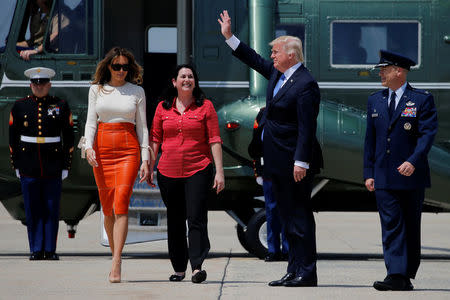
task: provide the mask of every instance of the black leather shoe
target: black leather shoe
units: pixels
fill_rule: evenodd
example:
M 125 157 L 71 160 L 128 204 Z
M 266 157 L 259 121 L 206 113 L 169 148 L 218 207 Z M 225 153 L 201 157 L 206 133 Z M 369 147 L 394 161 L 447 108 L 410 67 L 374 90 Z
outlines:
M 194 283 L 200 283 L 206 280 L 207 276 L 207 274 L 205 270 L 201 270 L 192 276 L 191 281 Z
M 272 281 L 267 285 L 272 286 L 282 286 L 285 282 L 293 279 L 294 277 L 295 279 L 295 274 L 293 273 L 287 273 L 279 280 Z
M 282 253 L 281 256 L 281 261 L 288 261 L 289 255 L 288 253 Z
M 169 281 L 181 281 L 185 278 L 185 274 L 181 275 L 174 274 L 169 277 Z
M 54 252 L 44 252 L 44 259 L 47 260 L 59 260 L 59 255 Z
M 284 286 L 289 287 L 316 287 L 317 285 L 317 280 L 308 280 L 300 276 L 299 276 L 287 281 L 286 280 L 283 284 Z
M 278 252 L 276 253 L 271 253 L 269 252 L 265 258 L 265 262 L 281 261 L 282 259 L 282 254 Z
M 409 279 L 399 274 L 391 274 L 393 275 L 389 275 L 383 280 L 385 281 L 375 281 L 373 285 L 374 288 L 380 291 L 390 291 L 388 290 L 397 291 L 409 291 L 414 289 L 412 288 L 414 288 Z
M 29 260 L 32 261 L 39 260 L 43 260 L 44 258 L 44 256 L 42 252 L 34 252 L 30 255 Z

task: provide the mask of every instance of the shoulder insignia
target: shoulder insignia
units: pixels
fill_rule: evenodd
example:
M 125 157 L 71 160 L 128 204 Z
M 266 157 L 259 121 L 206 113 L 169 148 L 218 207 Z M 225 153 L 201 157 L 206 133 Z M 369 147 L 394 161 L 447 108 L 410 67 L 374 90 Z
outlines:
M 26 95 L 28 96 L 15 100 L 18 101 L 23 101 L 28 99 L 32 99 L 32 96 L 30 95 Z
M 370 96 L 373 96 L 379 93 L 382 93 L 384 91 L 382 90 L 378 90 L 380 91 L 376 91 L 370 94 Z
M 421 94 L 429 95 L 430 93 L 429 91 L 415 88 L 412 88 L 413 91 Z

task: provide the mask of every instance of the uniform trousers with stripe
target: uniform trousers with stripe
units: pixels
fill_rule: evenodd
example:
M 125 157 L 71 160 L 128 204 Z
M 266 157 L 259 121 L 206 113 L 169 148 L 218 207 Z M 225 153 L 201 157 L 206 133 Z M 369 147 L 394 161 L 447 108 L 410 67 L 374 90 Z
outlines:
M 28 237 L 30 252 L 56 252 L 57 237 L 59 224 L 59 214 L 62 182 L 61 178 L 35 178 L 21 176 L 21 183 L 25 209 Z
M 213 176 L 213 169 L 211 164 L 204 169 L 189 177 L 183 178 L 172 178 L 164 176 L 158 170 L 157 178 L 162 198 L 167 208 L 168 245 L 169 255 L 171 262 L 175 272 L 185 272 L 189 259 L 192 270 L 200 269 L 210 249 L 210 245 L 207 228 L 207 205 L 208 195 L 212 192 Z M 188 242 L 186 239 L 186 219 L 188 226 Z

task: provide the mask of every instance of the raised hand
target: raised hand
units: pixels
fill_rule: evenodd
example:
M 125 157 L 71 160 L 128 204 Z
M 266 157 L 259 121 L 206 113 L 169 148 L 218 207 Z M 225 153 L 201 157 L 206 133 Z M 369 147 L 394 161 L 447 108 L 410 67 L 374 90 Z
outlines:
M 231 18 L 230 18 L 227 10 L 224 10 L 220 15 L 220 19 L 218 19 L 218 21 L 221 27 L 221 32 L 223 36 L 227 39 L 231 38 L 233 34 L 232 35 L 231 28 Z

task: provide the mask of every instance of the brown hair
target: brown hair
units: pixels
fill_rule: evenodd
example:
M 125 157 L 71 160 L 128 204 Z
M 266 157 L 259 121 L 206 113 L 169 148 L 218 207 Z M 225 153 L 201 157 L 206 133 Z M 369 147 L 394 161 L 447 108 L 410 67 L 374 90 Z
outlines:
M 135 60 L 134 56 L 131 52 L 126 49 L 118 47 L 114 47 L 106 54 L 105 58 L 98 63 L 92 84 L 98 84 L 101 90 L 105 84 L 111 80 L 111 74 L 108 68 L 111 64 L 114 59 L 120 56 L 124 56 L 128 59 L 129 69 L 125 81 L 130 82 L 134 84 L 141 84 L 143 80 L 142 75 L 143 69 Z

